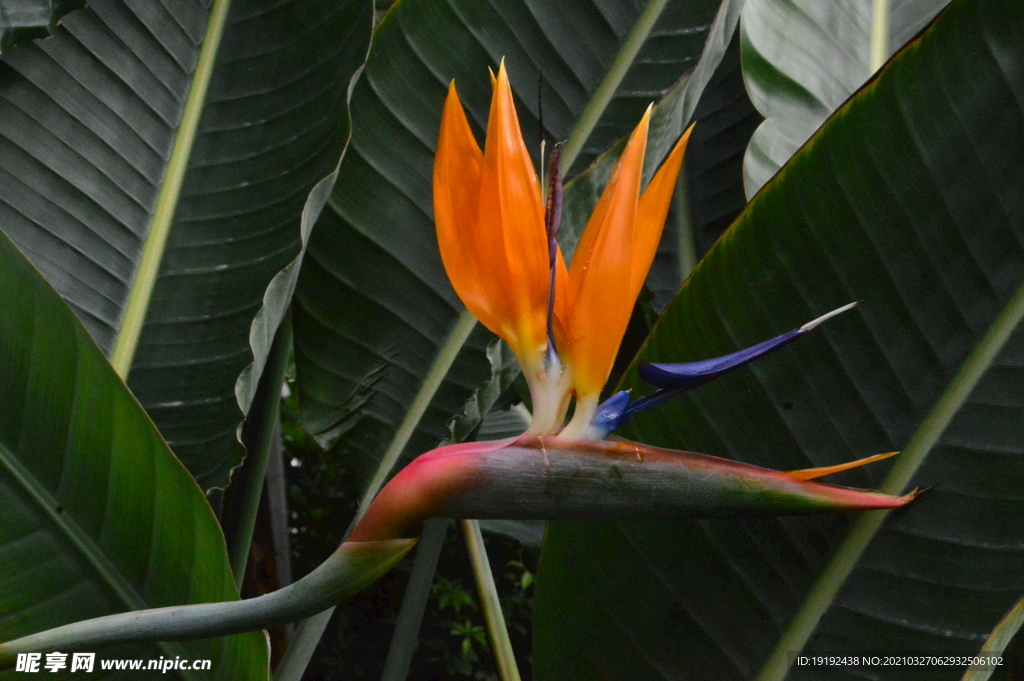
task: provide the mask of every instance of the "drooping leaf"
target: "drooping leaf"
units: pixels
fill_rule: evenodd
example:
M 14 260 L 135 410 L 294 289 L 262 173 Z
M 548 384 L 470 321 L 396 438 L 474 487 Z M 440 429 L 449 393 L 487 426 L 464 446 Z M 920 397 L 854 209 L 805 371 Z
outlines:
M 242 417 L 233 388 L 241 370 L 254 360 L 248 333 L 269 281 L 299 250 L 299 215 L 310 189 L 336 165 L 345 129 L 344 95 L 352 73 L 365 57 L 372 11 L 370 0 L 294 0 L 272 4 L 97 0 L 87 9 L 66 16 L 53 38 L 9 50 L 0 66 L 0 220 L 5 231 L 62 294 L 132 388 L 174 450 L 204 487 L 221 486 L 242 456 L 235 429 Z
M 122 611 L 181 604 L 237 600 L 223 536 L 202 491 L 167 446 L 151 422 L 67 305 L 5 236 L 0 234 L 0 360 L 4 372 L 0 385 L 0 535 L 0 642 L 75 621 Z M 181 678 L 268 679 L 268 649 L 262 632 L 187 643 L 123 646 L 98 652 L 98 658 L 166 658 L 211 659 L 210 674 L 181 674 Z M 0 675 L 12 679 L 15 671 Z
M 85 0 L 4 0 L 0 5 L 0 53 L 3 53 L 20 42 L 47 37 L 52 34 L 61 18 L 69 12 L 85 6 Z
M 813 0 L 747 0 L 741 23 L 743 74 L 750 97 L 756 107 L 767 119 L 752 136 L 744 161 L 744 178 L 747 198 L 753 196 L 843 101 L 867 80 L 877 68 L 871 62 L 874 0 L 846 0 L 824 3 Z M 888 46 L 884 53 L 890 55 L 907 42 L 945 6 L 949 0 L 895 0 L 890 6 Z
M 731 457 L 781 470 L 825 465 L 904 448 L 883 483 L 886 464 L 842 474 L 834 482 L 866 487 L 937 486 L 931 492 L 875 529 L 873 516 L 761 521 L 549 526 L 540 566 L 535 619 L 534 667 L 538 679 L 627 678 L 781 679 L 789 651 L 927 651 L 972 655 L 1024 588 L 1023 503 L 1024 329 L 1018 328 L 994 359 L 979 352 L 1020 318 L 1024 275 L 1024 44 L 1018 39 L 1024 11 L 1020 4 L 957 0 L 927 31 L 892 60 L 879 76 L 844 105 L 754 200 L 710 252 L 666 311 L 639 357 L 645 361 L 686 361 L 716 356 L 795 326 L 799 320 L 849 300 L 862 300 L 857 310 L 835 319 L 790 348 L 636 419 L 626 437 Z M 956 679 L 964 668 L 928 666 L 860 670 L 878 679 Z M 789 679 L 845 679 L 851 676 L 839 669 L 792 668 Z M 624 385 L 642 390 L 634 372 Z M 761 667 L 772 654 L 780 666 Z
M 432 222 L 431 168 L 442 103 L 448 82 L 455 77 L 472 125 L 481 133 L 491 92 L 486 69 L 505 57 L 529 149 L 538 149 L 536 82 L 541 71 L 545 130 L 551 140 L 565 139 L 607 71 L 640 12 L 638 6 L 606 13 L 594 3 L 399 3 L 380 21 L 365 72 L 353 95 L 353 137 L 333 195 L 313 234 L 296 295 L 296 359 L 305 423 L 326 444 L 336 446 L 367 483 L 387 474 L 395 461 L 430 449 L 446 436 L 444 425 L 488 374 L 484 351 L 489 335 L 459 320 L 460 304 L 451 289 L 440 263 Z M 711 22 L 720 3 L 706 0 L 664 14 L 653 35 L 693 50 L 672 57 L 680 70 L 669 79 L 661 72 L 643 98 L 643 107 L 679 78 L 699 53 L 703 40 L 694 40 Z M 599 122 L 612 140 L 627 133 L 637 123 L 631 112 L 639 100 L 624 88 L 615 104 Z M 641 49 L 640 57 L 661 54 L 653 47 Z M 640 83 L 640 65 L 634 73 L 625 82 Z

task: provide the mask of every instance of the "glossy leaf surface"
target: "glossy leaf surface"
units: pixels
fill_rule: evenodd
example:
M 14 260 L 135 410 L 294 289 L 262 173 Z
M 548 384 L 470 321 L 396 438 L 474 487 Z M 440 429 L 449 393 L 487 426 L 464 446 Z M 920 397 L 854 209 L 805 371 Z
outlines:
M 225 485 L 228 470 L 242 458 L 235 430 L 243 415 L 233 394 L 237 377 L 254 358 L 248 335 L 268 282 L 299 250 L 299 215 L 310 189 L 335 166 L 343 140 L 346 89 L 352 73 L 365 57 L 372 9 L 367 0 L 298 0 L 269 4 L 98 0 L 87 9 L 67 15 L 52 39 L 19 46 L 4 55 L 0 68 L 0 217 L 2 228 L 64 296 L 100 347 L 114 362 L 174 450 L 204 487 Z M 139 323 L 137 346 L 130 340 Z
M 1024 18 L 1021 4 L 958 0 L 918 41 L 910 45 L 829 121 L 758 196 L 702 262 L 658 324 L 639 357 L 645 361 L 686 361 L 717 356 L 797 326 L 802 320 L 852 299 L 862 301 L 857 309 L 831 321 L 796 345 L 636 419 L 625 436 L 659 445 L 685 448 L 784 470 L 832 464 L 903 447 L 932 426 L 932 408 L 956 395 L 965 361 L 1024 283 L 1024 48 L 1017 30 Z M 808 594 L 858 521 L 840 517 L 764 521 L 549 526 L 539 574 L 534 656 L 537 679 L 665 678 L 753 679 L 798 614 L 825 607 L 803 650 L 975 653 L 994 625 L 1024 589 L 1022 508 L 1024 333 L 1020 328 L 986 370 L 909 484 L 937 487 L 904 512 L 891 514 L 824 603 L 807 603 Z M 872 679 L 956 679 L 964 672 L 956 667 L 872 668 Z M 824 480 L 871 488 L 882 482 L 886 463 Z M 792 669 L 789 679 L 847 679 L 841 669 Z M 623 387 L 642 388 L 633 373 Z
M 875 70 L 871 62 L 873 22 L 873 10 L 879 5 L 889 10 L 887 56 L 910 40 L 947 4 L 949 0 L 895 0 L 880 5 L 872 0 L 841 0 L 823 3 L 812 0 L 748 0 L 744 7 L 741 31 L 744 80 L 754 106 L 768 119 L 754 132 L 744 159 L 744 181 L 748 199 L 760 189 L 843 101 L 867 80 Z
M 67 305 L 5 236 L 0 235 L 0 364 L 4 367 L 0 390 L 0 602 L 0 642 L 79 620 L 123 611 L 179 604 L 237 600 L 223 536 L 203 493 L 168 448 L 153 425 Z M 211 673 L 179 673 L 180 679 L 267 679 L 268 649 L 262 632 L 189 643 L 123 646 L 97 652 L 97 658 L 183 658 L 212 660 Z M 97 661 L 96 677 L 125 679 L 132 674 L 101 674 Z M 0 677 L 15 678 L 23 674 L 5 671 Z

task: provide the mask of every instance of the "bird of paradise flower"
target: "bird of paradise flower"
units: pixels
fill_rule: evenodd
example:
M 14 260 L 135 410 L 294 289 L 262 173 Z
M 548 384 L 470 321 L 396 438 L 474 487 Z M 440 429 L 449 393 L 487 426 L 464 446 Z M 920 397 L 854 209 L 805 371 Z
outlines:
M 899 497 L 817 483 L 812 479 L 893 456 L 886 453 L 831 467 L 780 472 L 719 458 L 606 438 L 630 416 L 702 385 L 790 343 L 854 304 L 835 309 L 795 330 L 724 357 L 681 364 L 640 364 L 639 374 L 657 390 L 634 401 L 623 391 L 599 404 L 634 305 L 655 255 L 692 128 L 685 132 L 642 192 L 641 187 L 651 108 L 646 111 L 630 137 L 583 232 L 569 267 L 556 240 L 561 213 L 561 182 L 555 153 L 545 196 L 520 130 L 504 61 L 492 79 L 493 92 L 484 151 L 477 145 L 453 82 L 444 105 L 433 174 L 435 223 L 442 262 L 457 295 L 482 324 L 504 340 L 516 355 L 530 391 L 533 418 L 526 434 L 508 440 L 447 445 L 420 456 L 385 485 L 349 538 L 350 542 L 396 537 L 426 517 L 581 519 L 736 517 L 897 508 L 916 498 L 916 492 Z
M 828 313 L 798 329 L 727 356 L 690 363 L 640 365 L 639 372 L 657 390 L 634 401 L 623 391 L 598 404 L 634 304 L 651 265 L 691 131 L 684 134 L 644 191 L 640 192 L 650 108 L 633 132 L 584 231 L 570 267 L 565 264 L 556 242 L 561 184 L 554 171 L 546 202 L 522 139 L 504 63 L 495 77 L 485 151 L 478 148 L 452 83 L 445 106 L 434 167 L 435 218 L 441 255 L 454 289 L 470 311 L 514 350 L 530 387 L 533 421 L 524 435 L 500 441 L 454 444 L 420 455 L 381 490 L 338 551 L 313 573 L 279 592 L 244 601 L 152 609 L 86 620 L 5 642 L 0 648 L 0 670 L 13 667 L 16 654 L 70 646 L 89 647 L 117 642 L 167 640 L 234 633 L 302 618 L 360 590 L 395 564 L 414 542 L 399 538 L 414 525 L 430 517 L 586 520 L 767 516 L 897 508 L 915 499 L 917 491 L 900 497 L 815 483 L 812 479 L 891 456 L 884 454 L 830 467 L 781 472 L 719 458 L 606 438 L 626 419 L 790 343 L 850 305 Z M 576 408 L 565 423 L 572 399 Z

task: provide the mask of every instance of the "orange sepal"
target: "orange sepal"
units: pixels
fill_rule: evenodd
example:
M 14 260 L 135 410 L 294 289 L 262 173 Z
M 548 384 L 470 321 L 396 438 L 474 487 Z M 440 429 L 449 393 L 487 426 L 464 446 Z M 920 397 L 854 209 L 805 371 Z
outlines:
M 630 296 L 633 301 L 639 294 L 655 257 L 668 213 L 671 199 L 674 192 L 690 135 L 694 127 L 692 124 L 683 134 L 649 184 L 640 198 L 637 219 L 636 234 L 633 249 L 633 265 L 630 281 Z
M 628 297 L 633 267 L 633 253 L 639 194 L 650 115 L 650 108 L 631 136 L 583 233 L 569 270 L 569 288 L 568 303 L 571 307 L 570 342 L 574 386 L 578 397 L 598 395 L 607 379 L 631 314 L 635 298 Z
M 889 458 L 898 454 L 900 452 L 890 452 L 871 456 L 857 460 L 831 466 L 803 469 L 785 472 L 785 475 L 789 476 L 797 480 L 810 480 L 855 468 Z
M 549 286 L 548 250 L 544 224 L 544 212 L 539 181 L 522 138 L 505 67 L 503 62 L 495 79 L 480 180 L 477 239 L 480 250 L 478 266 L 489 284 L 489 290 L 496 307 L 500 307 L 500 328 L 492 329 L 508 342 L 520 359 L 529 364 L 542 359 L 547 337 L 547 306 Z
M 472 133 L 453 81 L 450 85 L 444 107 L 433 171 L 433 187 L 434 213 L 439 249 L 445 269 L 456 293 L 470 311 L 487 327 L 495 330 L 499 324 L 486 282 L 486 271 L 481 269 L 479 258 L 478 201 L 483 155 Z

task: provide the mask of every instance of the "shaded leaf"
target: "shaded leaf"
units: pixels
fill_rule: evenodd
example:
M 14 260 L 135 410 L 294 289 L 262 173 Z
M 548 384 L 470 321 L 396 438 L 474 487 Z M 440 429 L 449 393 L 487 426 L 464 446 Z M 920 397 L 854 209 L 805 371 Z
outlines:
M 657 253 L 646 283 L 653 296 L 653 308 L 660 313 L 675 294 L 698 261 L 746 205 L 743 187 L 742 162 L 750 137 L 763 119 L 751 103 L 744 87 L 740 62 L 739 36 L 737 31 L 704 89 L 693 113 L 694 128 L 688 144 L 682 173 Z
M 86 10 L 68 15 L 52 39 L 11 49 L 0 65 L 0 216 L 4 230 L 63 295 L 102 349 L 114 362 L 174 450 L 205 487 L 223 485 L 243 454 L 234 432 L 243 415 L 234 396 L 235 381 L 253 358 L 248 334 L 269 280 L 296 255 L 299 245 L 299 214 L 310 190 L 337 163 L 345 125 L 344 96 L 350 77 L 365 55 L 372 10 L 369 0 L 294 0 L 273 4 L 228 3 L 97 0 Z
M 65 303 L 4 235 L 0 237 L 0 364 L 5 368 L 0 388 L 0 626 L 0 642 L 78 620 L 122 611 L 189 603 L 237 600 L 223 536 L 202 492 L 168 448 L 153 425 Z M 210 674 L 181 674 L 183 678 L 267 679 L 269 650 L 262 632 L 181 644 L 120 646 L 101 653 L 99 657 L 212 659 Z
M 85 6 L 85 0 L 5 0 L 0 6 L 0 54 L 19 43 L 52 35 L 60 19 L 69 12 Z

